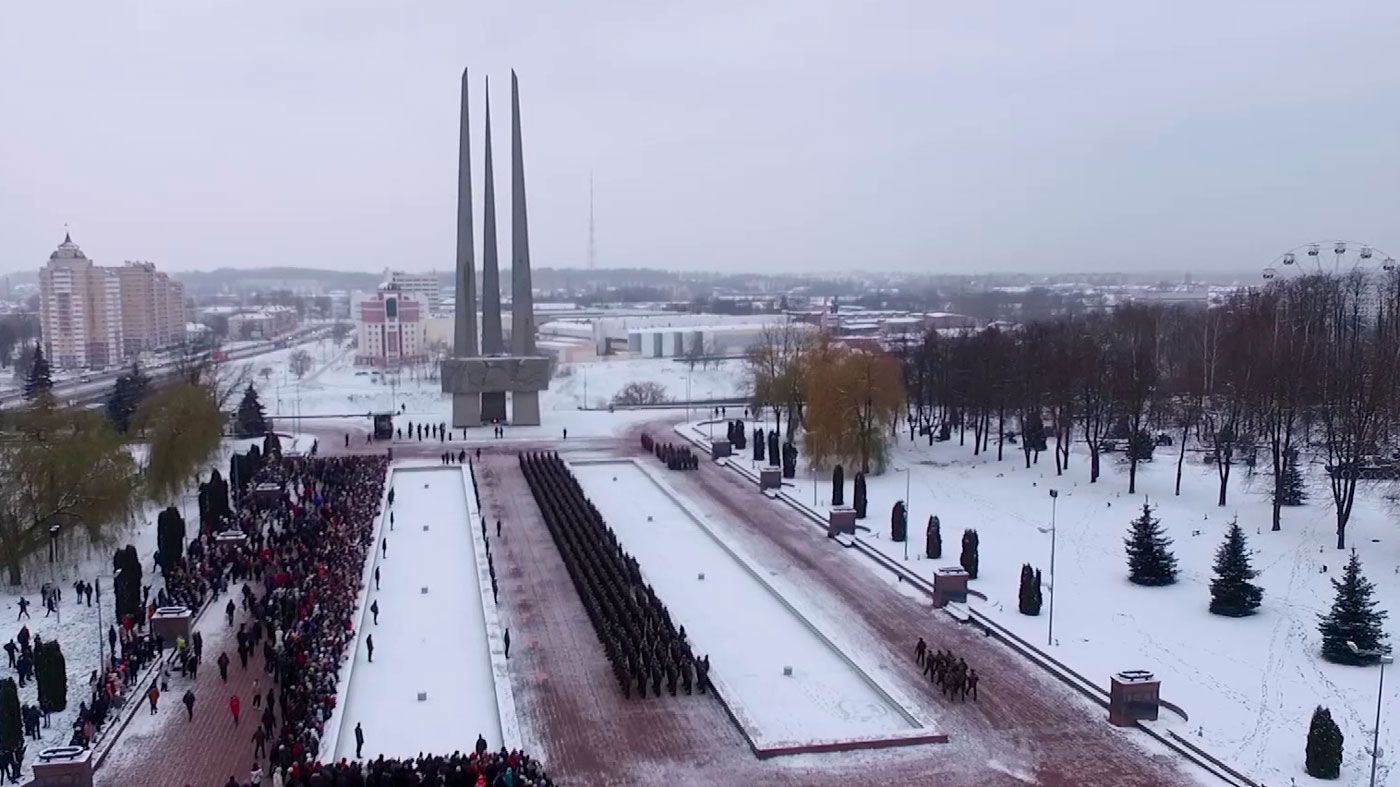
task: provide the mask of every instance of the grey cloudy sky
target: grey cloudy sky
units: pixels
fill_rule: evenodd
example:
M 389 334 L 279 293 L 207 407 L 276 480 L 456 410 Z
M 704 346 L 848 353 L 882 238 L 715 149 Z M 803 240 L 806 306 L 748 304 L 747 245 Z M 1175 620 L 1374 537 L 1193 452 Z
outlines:
M 1400 2 L 1270 0 L 1042 3 L 856 2 L 852 0 L 485 2 L 320 0 L 10 2 L 0 17 L 0 271 L 40 266 L 69 224 L 76 240 L 100 263 L 146 258 L 170 269 L 292 264 L 348 270 L 450 268 L 453 254 L 458 80 L 464 64 L 473 67 L 477 124 L 484 77 L 492 76 L 499 204 L 508 216 L 508 68 L 521 77 L 533 261 L 538 265 L 578 266 L 586 259 L 589 171 L 596 172 L 599 265 L 743 271 L 1253 269 L 1295 243 L 1337 237 L 1371 242 L 1400 256 L 1396 185 L 1400 170 L 1400 70 L 1394 49 Z M 480 125 L 475 133 L 479 217 Z

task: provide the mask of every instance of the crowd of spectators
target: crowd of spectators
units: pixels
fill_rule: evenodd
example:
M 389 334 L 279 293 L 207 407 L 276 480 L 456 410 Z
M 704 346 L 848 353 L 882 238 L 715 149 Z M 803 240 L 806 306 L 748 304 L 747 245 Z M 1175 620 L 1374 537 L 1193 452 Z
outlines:
M 286 771 L 285 787 L 398 787 L 405 784 L 420 787 L 551 787 L 553 783 L 544 772 L 539 763 L 522 752 L 455 753 L 449 756 L 425 755 L 408 759 L 380 758 L 363 761 L 340 761 L 334 764 L 295 766 Z

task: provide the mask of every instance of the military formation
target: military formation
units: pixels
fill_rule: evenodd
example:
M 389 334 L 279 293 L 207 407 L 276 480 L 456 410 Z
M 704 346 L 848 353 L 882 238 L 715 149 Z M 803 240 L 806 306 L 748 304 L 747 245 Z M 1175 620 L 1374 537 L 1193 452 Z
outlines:
M 916 662 L 926 677 L 943 691 L 946 698 L 966 700 L 970 694 L 974 702 L 978 699 L 978 685 L 980 678 L 976 670 L 969 667 L 964 659 L 956 656 L 950 651 L 939 650 L 930 652 L 925 641 L 920 637 L 915 648 Z
M 641 437 L 641 444 L 644 449 L 653 454 L 664 463 L 670 470 L 698 470 L 699 461 L 698 457 L 688 446 L 656 442 L 649 434 L 643 433 Z
M 708 687 L 709 658 L 694 655 L 682 626 L 677 630 L 666 607 L 642 578 L 638 562 L 622 549 L 615 534 L 585 495 L 573 475 L 555 453 L 521 453 L 520 466 L 551 534 L 625 695 L 660 696 L 663 690 L 674 696 L 680 691 L 705 693 Z

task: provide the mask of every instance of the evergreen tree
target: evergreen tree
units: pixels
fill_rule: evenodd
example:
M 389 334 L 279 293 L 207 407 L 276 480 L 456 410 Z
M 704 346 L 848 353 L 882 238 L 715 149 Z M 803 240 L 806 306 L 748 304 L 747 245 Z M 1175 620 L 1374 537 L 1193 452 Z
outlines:
M 1177 561 L 1169 549 L 1173 541 L 1166 536 L 1158 520 L 1152 517 L 1152 508 L 1144 501 L 1142 515 L 1131 523 L 1130 534 L 1124 541 L 1127 552 L 1129 567 L 1129 580 L 1137 584 L 1152 586 L 1161 586 L 1175 583 L 1177 574 Z
M 1307 738 L 1305 760 L 1306 773 L 1315 778 L 1326 779 L 1339 779 L 1343 754 L 1344 736 L 1332 717 L 1329 710 L 1318 705 L 1313 714 Z
M 782 447 L 782 478 L 789 479 L 795 478 L 798 454 L 797 446 L 791 442 L 785 442 Z
M 775 467 L 779 466 L 782 458 L 780 452 L 778 430 L 770 430 L 767 434 L 767 452 L 769 465 Z
M 865 472 L 858 472 L 855 477 L 853 495 L 853 506 L 855 510 L 857 519 L 863 519 L 867 517 L 868 501 Z
M 170 571 L 178 564 L 182 557 L 186 533 L 185 523 L 178 508 L 170 505 L 158 515 L 157 528 L 157 546 L 162 574 L 168 576 Z
M 1038 571 L 1034 569 L 1028 564 L 1023 564 L 1020 577 L 1020 585 L 1018 591 L 1018 609 L 1023 614 L 1033 616 L 1039 615 L 1041 608 L 1041 596 L 1038 579 Z
M 143 575 L 140 558 L 134 546 L 129 545 L 124 548 L 117 550 L 113 557 L 115 618 L 119 624 L 129 615 L 138 625 L 144 618 L 144 610 L 142 602 L 141 587 Z
M 970 579 L 978 578 L 979 558 L 979 537 L 976 529 L 966 529 L 962 537 L 961 547 L 960 564 L 968 574 Z
M 1297 451 L 1289 451 L 1283 470 L 1280 489 L 1276 493 L 1278 503 L 1283 506 L 1300 506 L 1306 501 L 1307 493 L 1301 474 L 1297 465 Z
M 34 654 L 34 672 L 37 684 L 38 702 L 42 709 L 49 712 L 60 712 L 66 708 L 67 679 L 66 672 L 66 662 L 58 642 L 53 639 L 36 646 Z
M 263 436 L 268 432 L 270 427 L 266 418 L 264 410 L 254 386 L 249 382 L 238 409 L 235 424 L 235 436 L 244 438 Z
M 746 431 L 744 423 L 740 419 L 734 422 L 734 434 L 731 442 L 735 450 L 742 451 L 747 447 Z
M 1211 599 L 1209 609 L 1212 614 L 1236 617 L 1252 615 L 1261 604 L 1262 590 L 1250 581 L 1258 575 L 1251 567 L 1245 536 L 1237 521 L 1232 521 L 1224 541 L 1217 550 L 1214 568 L 1215 575 L 1210 584 Z
M 1374 585 L 1362 576 L 1359 558 L 1354 549 L 1340 579 L 1331 580 L 1337 596 L 1328 615 L 1319 616 L 1319 627 L 1322 637 L 1322 655 L 1324 659 L 1336 663 L 1355 665 L 1372 663 L 1376 657 L 1354 653 L 1347 643 L 1352 642 L 1362 651 L 1389 651 L 1383 624 L 1389 613 L 1377 609 L 1373 597 Z
M 765 449 L 766 443 L 764 430 L 756 427 L 753 431 L 753 459 L 757 462 L 761 462 L 765 460 Z
M 903 501 L 897 501 L 892 508 L 891 527 L 891 539 L 896 542 L 903 542 L 907 536 L 907 512 Z
M 24 738 L 17 687 L 14 678 L 6 678 L 0 681 L 0 749 L 17 752 L 24 744 Z
M 36 343 L 33 359 L 23 390 L 23 394 L 26 401 L 33 402 L 42 397 L 51 397 L 53 385 L 50 363 L 43 353 L 42 343 Z
M 832 483 L 832 492 L 831 503 L 832 507 L 844 505 L 844 477 L 842 465 L 837 464 L 833 470 Z
M 106 411 L 109 419 L 118 431 L 125 433 L 129 430 L 132 418 L 150 393 L 150 381 L 137 363 L 133 362 L 131 370 L 117 378 L 106 402 Z
M 942 554 L 940 524 L 937 516 L 930 516 L 927 526 L 926 533 L 926 557 L 930 559 L 940 559 Z

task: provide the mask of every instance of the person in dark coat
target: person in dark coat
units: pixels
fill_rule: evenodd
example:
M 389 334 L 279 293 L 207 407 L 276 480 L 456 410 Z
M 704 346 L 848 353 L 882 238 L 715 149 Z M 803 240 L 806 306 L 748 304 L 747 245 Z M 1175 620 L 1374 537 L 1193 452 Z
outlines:
M 228 668 L 230 664 L 230 660 L 226 653 L 221 653 L 216 662 L 220 673 L 221 681 L 227 683 Z
M 505 658 L 509 659 L 510 645 L 511 640 L 509 628 L 506 628 L 504 634 L 503 640 L 504 646 L 504 652 Z
M 373 661 L 374 645 L 372 635 L 367 635 L 366 642 L 368 660 L 371 664 Z
M 373 616 L 374 623 L 376 626 L 378 622 L 379 608 L 377 600 L 372 603 L 370 610 Z
M 361 725 L 358 721 L 354 730 L 356 745 L 356 759 L 360 759 L 362 756 L 362 750 L 364 743 L 364 736 Z
M 916 663 L 922 666 L 924 662 L 927 649 L 926 641 L 920 636 L 916 645 Z
M 475 751 L 478 757 L 484 755 L 487 750 L 488 745 L 484 737 L 479 733 L 475 746 Z
M 195 704 L 195 696 L 192 689 L 187 689 L 183 696 L 182 701 L 187 710 L 187 721 L 192 722 L 193 714 L 193 708 Z

